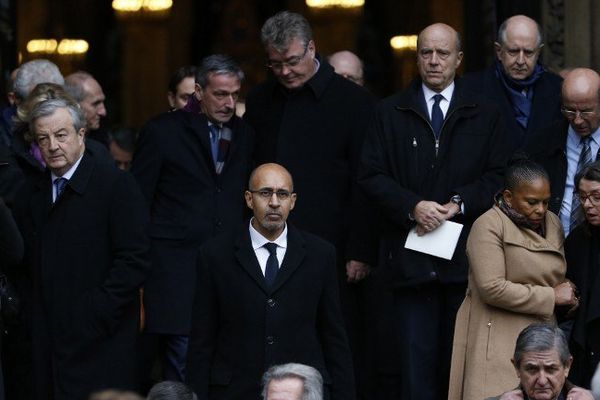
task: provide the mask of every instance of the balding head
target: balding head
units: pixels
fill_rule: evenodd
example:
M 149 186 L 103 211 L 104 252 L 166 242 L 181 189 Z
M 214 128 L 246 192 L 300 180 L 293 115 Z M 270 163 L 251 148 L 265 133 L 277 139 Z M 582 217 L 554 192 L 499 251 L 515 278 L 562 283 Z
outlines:
M 524 15 L 516 15 L 505 20 L 501 25 L 498 32 L 498 40 L 495 44 L 496 55 L 503 67 L 506 75 L 515 80 L 521 80 L 529 78 L 533 73 L 539 57 L 541 47 L 543 46 L 540 28 L 538 23 L 534 20 Z
M 584 137 L 593 133 L 600 125 L 600 76 L 593 70 L 586 68 L 576 68 L 569 73 L 563 83 L 562 88 L 562 93 L 563 113 L 573 128 L 580 136 Z
M 246 204 L 253 212 L 252 226 L 263 236 L 271 241 L 275 240 L 284 230 L 286 221 L 290 211 L 295 207 L 296 195 L 293 191 L 293 183 L 291 175 L 285 168 L 278 164 L 270 163 L 261 165 L 254 170 L 250 177 L 248 190 L 245 193 Z
M 460 65 L 463 55 L 461 48 L 460 36 L 453 28 L 445 24 L 437 23 L 427 27 L 419 34 L 417 44 L 417 63 L 422 80 L 425 85 L 436 92 L 440 92 L 452 83 L 456 74 L 456 70 Z
M 79 103 L 83 110 L 86 118 L 88 130 L 97 130 L 100 126 L 100 120 L 106 116 L 105 100 L 105 96 L 100 85 L 91 74 L 84 71 L 78 71 L 66 77 L 66 88 L 69 94 Z
M 333 54 L 329 57 L 328 61 L 334 68 L 335 72 L 339 74 L 361 86 L 364 84 L 363 73 L 363 65 L 361 60 L 353 53 L 349 51 L 341 51 Z

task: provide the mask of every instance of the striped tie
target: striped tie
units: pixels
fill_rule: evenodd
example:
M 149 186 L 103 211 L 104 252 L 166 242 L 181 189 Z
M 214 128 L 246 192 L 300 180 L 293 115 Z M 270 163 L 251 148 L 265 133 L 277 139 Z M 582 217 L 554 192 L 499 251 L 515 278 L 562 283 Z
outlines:
M 580 206 L 580 202 L 577 193 L 577 188 L 575 188 L 572 199 L 570 217 L 569 232 L 572 232 L 578 224 L 582 222 L 584 218 L 582 210 Z M 577 166 L 576 175 L 580 173 L 580 172 L 584 167 L 592 162 L 591 149 L 590 145 L 591 137 L 587 136 L 581 139 L 583 146 Z

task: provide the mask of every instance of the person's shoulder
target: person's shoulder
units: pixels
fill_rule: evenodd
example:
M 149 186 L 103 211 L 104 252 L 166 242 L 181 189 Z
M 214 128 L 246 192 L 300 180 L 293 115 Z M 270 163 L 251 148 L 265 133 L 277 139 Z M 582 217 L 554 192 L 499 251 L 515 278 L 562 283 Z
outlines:
M 543 74 L 542 75 L 542 81 L 547 84 L 559 88 L 561 88 L 563 80 L 563 78 L 559 75 L 547 69 L 545 69 Z
M 231 253 L 244 242 L 244 239 L 249 239 L 248 227 L 248 223 L 243 223 L 232 229 L 220 233 L 204 242 L 200 247 L 200 249 L 203 253 L 210 254 L 218 254 L 227 255 Z
M 323 252 L 321 253 L 335 252 L 335 247 L 329 242 L 321 237 L 307 231 L 301 230 L 290 224 L 288 224 L 288 240 L 299 240 L 303 241 L 305 246 L 309 249 L 314 252 Z

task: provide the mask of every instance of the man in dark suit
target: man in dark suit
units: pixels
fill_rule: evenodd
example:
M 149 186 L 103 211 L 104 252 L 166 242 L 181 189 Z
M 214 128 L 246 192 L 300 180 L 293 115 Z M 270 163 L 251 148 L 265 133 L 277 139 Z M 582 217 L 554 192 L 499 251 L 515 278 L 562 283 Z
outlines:
M 579 204 L 579 199 L 574 194 L 574 180 L 577 172 L 581 170 L 585 165 L 597 159 L 600 148 L 600 75 L 591 69 L 578 68 L 571 71 L 562 84 L 562 107 L 564 118 L 541 130 L 534 133 L 527 141 L 524 149 L 532 158 L 546 169 L 550 178 L 552 196 L 549 205 L 549 210 L 559 215 L 566 237 L 580 223 L 584 220 Z
M 368 210 L 356 184 L 356 173 L 366 129 L 372 117 L 374 102 L 370 94 L 363 88 L 337 74 L 326 61 L 318 56 L 310 25 L 304 17 L 295 13 L 283 11 L 268 19 L 262 27 L 261 36 L 267 58 L 267 64 L 272 74 L 271 78 L 254 88 L 247 97 L 245 119 L 256 131 L 254 158 L 257 165 L 268 162 L 277 162 L 289 170 L 295 179 L 298 191 L 304 195 L 290 220 L 300 228 L 320 236 L 336 246 L 338 257 L 338 269 L 342 308 L 357 369 L 361 369 L 360 350 L 363 335 L 362 308 L 365 302 L 363 279 L 370 273 L 369 264 L 374 263 L 376 246 L 370 231 L 373 220 L 368 214 Z
M 495 103 L 500 109 L 506 129 L 506 139 L 514 149 L 521 148 L 529 135 L 549 125 L 554 121 L 561 119 L 560 108 L 560 88 L 562 80 L 559 76 L 545 69 L 538 61 L 543 46 L 541 30 L 536 21 L 523 15 L 517 15 L 509 18 L 500 25 L 497 40 L 494 44 L 497 59 L 491 67 L 482 71 L 465 75 L 463 84 L 472 91 L 480 93 Z
M 236 102 L 244 75 L 238 65 L 228 56 L 214 55 L 204 59 L 197 72 L 194 101 L 200 105 L 201 113 L 179 110 L 162 114 L 148 123 L 142 130 L 131 171 L 139 183 L 150 207 L 151 217 L 149 232 L 152 243 L 153 272 L 144 287 L 144 301 L 146 314 L 145 341 L 153 336 L 166 344 L 164 379 L 183 381 L 185 376 L 184 370 L 196 272 L 195 263 L 198 247 L 208 239 L 225 230 L 235 228 L 243 221 L 245 208 L 242 194 L 250 172 L 250 154 L 253 136 L 251 129 L 234 114 Z
M 32 385 L 35 399 L 86 399 L 92 391 L 106 388 L 136 389 L 135 358 L 139 319 L 139 289 L 149 271 L 149 243 L 143 229 L 147 221 L 141 193 L 131 176 L 85 152 L 85 120 L 77 104 L 68 99 L 52 99 L 37 104 L 30 114 L 30 127 L 49 171 L 43 176 L 30 179 L 19 194 L 15 213 L 26 244 L 26 260 L 33 278 L 32 289 L 33 382 L 21 382 Z
M 245 197 L 247 206 L 253 211 L 253 219 L 238 233 L 228 233 L 205 244 L 200 251 L 188 362 L 188 381 L 201 400 L 214 399 L 242 400 L 259 398 L 261 391 L 261 376 L 270 366 L 292 362 L 308 365 L 317 369 L 323 377 L 326 388 L 332 400 L 351 400 L 355 398 L 352 362 L 340 310 L 335 268 L 335 250 L 332 245 L 313 235 L 299 230 L 286 222 L 289 213 L 297 202 L 290 173 L 278 164 L 263 164 L 252 173 Z
M 396 331 L 400 346 L 402 377 L 402 399 L 440 399 L 447 396 L 451 349 L 456 312 L 464 297 L 467 279 L 468 266 L 465 250 L 466 239 L 472 222 L 493 205 L 493 194 L 500 188 L 502 172 L 508 155 L 502 136 L 504 132 L 498 111 L 475 94 L 465 90 L 455 78 L 455 73 L 462 60 L 459 35 L 455 30 L 444 24 L 434 24 L 423 30 L 418 37 L 417 63 L 421 79 L 415 80 L 408 90 L 385 99 L 379 105 L 375 120 L 367 135 L 359 181 L 382 213 L 384 220 L 380 235 L 379 265 L 394 293 Z M 419 235 L 424 235 L 437 229 L 447 219 L 464 225 L 452 259 L 446 260 L 404 248 L 408 232 L 414 228 Z

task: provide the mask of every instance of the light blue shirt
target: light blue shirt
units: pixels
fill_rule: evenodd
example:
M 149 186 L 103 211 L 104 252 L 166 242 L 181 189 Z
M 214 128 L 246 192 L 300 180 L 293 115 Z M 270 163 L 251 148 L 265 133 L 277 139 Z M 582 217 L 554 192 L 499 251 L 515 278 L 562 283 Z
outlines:
M 566 147 L 567 169 L 567 175 L 565 185 L 565 189 L 559 215 L 565 234 L 565 238 L 569 234 L 570 224 L 570 219 L 572 199 L 574 190 L 574 181 L 581 152 L 583 148 L 583 144 L 581 141 L 581 136 L 575 132 L 573 128 L 569 124 Z M 595 132 L 591 134 L 590 148 L 591 148 L 592 161 L 596 160 L 596 156 L 600 147 L 600 127 Z

